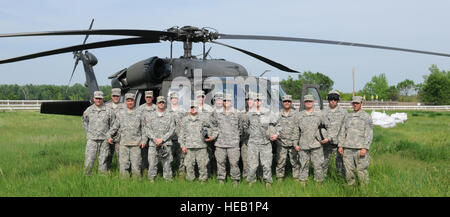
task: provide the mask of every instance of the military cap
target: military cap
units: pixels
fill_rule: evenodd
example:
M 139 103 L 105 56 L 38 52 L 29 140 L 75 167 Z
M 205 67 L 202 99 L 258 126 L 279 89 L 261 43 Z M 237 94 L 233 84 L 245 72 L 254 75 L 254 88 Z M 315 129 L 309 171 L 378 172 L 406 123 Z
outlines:
M 130 99 L 135 99 L 135 94 L 133 93 L 126 93 L 125 96 L 125 100 Z
M 361 96 L 353 96 L 352 99 L 352 104 L 353 102 L 360 103 L 363 101 Z
M 303 99 L 304 103 L 306 101 L 314 101 L 314 99 L 313 95 L 307 94 L 309 95 L 305 95 L 304 97 L 304 101 Z
M 198 105 L 196 101 L 195 100 L 191 100 L 190 105 L 191 109 L 193 107 L 197 107 L 198 109 Z
M 179 98 L 179 96 L 177 92 L 172 92 L 169 94 L 170 98 Z
M 205 92 L 203 90 L 200 90 L 196 91 L 195 97 L 196 95 L 196 97 L 201 96 L 205 96 Z
M 164 102 L 166 102 L 166 98 L 163 96 L 158 96 L 157 99 L 157 103 Z
M 114 96 L 121 96 L 121 89 L 119 88 L 113 88 L 111 91 L 111 95 Z
M 265 97 L 263 93 L 258 93 L 256 98 L 258 99 L 256 100 L 265 100 Z
M 231 94 L 225 94 L 223 100 L 226 101 L 233 101 L 233 95 Z
M 329 92 L 327 96 L 327 100 L 340 100 L 340 94 L 335 90 L 333 90 Z
M 149 90 L 151 91 L 145 91 L 145 97 L 153 97 L 153 91 Z
M 283 103 L 285 101 L 292 101 L 292 96 L 290 95 L 284 95 L 282 98 Z
M 339 92 L 337 90 L 333 90 L 329 92 L 328 95 L 335 94 L 339 96 L 340 96 Z
M 217 99 L 215 100 L 219 99 L 223 99 L 224 95 L 223 92 L 219 91 L 214 94 L 214 99 Z
M 94 98 L 102 98 L 103 100 L 104 96 L 104 93 L 101 91 L 95 91 L 94 94 Z

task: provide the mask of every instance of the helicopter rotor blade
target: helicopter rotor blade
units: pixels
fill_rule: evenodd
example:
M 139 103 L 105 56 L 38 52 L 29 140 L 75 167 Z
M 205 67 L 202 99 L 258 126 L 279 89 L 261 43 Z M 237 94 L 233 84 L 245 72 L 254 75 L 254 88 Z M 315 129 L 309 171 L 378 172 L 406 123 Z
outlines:
M 68 90 L 70 86 L 69 86 L 73 77 L 75 71 L 77 66 L 80 59 L 78 57 L 75 62 L 74 67 L 69 80 L 66 90 L 66 94 Z
M 92 43 L 88 43 L 83 45 L 79 45 L 73 46 L 57 49 L 36 53 L 23 56 L 16 57 L 8 59 L 0 60 L 0 64 L 15 62 L 25 60 L 46 56 L 64 53 L 89 49 L 101 48 L 108 47 L 128 45 L 138 44 L 153 43 L 157 43 L 160 41 L 159 38 L 144 38 L 139 37 L 135 38 L 132 38 L 113 40 L 96 42 Z
M 326 40 L 317 39 L 303 38 L 286 37 L 274 36 L 270 36 L 248 35 L 237 35 L 223 34 L 219 34 L 217 39 L 231 39 L 254 40 L 266 40 L 287 41 L 300 42 L 315 43 L 350 46 L 370 48 L 381 49 L 392 50 L 417 53 L 432 55 L 442 56 L 446 57 L 450 57 L 450 54 L 426 51 L 410 49 L 401 48 L 385 46 L 358 43 L 338 41 Z
M 211 43 L 213 43 L 228 47 L 239 51 L 244 53 L 255 58 L 268 64 L 283 71 L 295 73 L 300 73 L 297 71 L 293 70 L 289 68 L 288 67 L 276 62 L 259 55 L 252 52 L 248 51 L 235 47 L 222 43 L 214 41 L 211 41 Z
M 89 36 L 89 34 L 86 34 L 85 38 L 83 42 L 83 46 L 85 44 Z M 91 30 L 93 25 L 94 19 L 92 19 L 89 29 L 90 30 Z
M 56 31 L 33 32 L 19 33 L 12 33 L 0 34 L 0 37 L 12 37 L 35 36 L 55 36 L 60 35 L 58 36 L 65 35 L 106 35 L 127 36 L 133 36 L 148 37 L 152 38 L 164 36 L 173 37 L 177 36 L 177 34 L 172 32 L 161 31 L 149 30 L 124 29 L 103 29 L 95 30 L 89 29 L 91 30 L 78 30 Z

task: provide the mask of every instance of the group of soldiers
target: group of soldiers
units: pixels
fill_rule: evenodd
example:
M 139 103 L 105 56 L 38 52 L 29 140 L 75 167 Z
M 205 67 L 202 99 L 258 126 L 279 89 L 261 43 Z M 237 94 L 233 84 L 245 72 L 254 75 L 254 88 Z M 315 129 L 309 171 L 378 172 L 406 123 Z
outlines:
M 147 178 L 153 183 L 158 171 L 158 162 L 162 165 L 163 178 L 169 182 L 173 177 L 173 168 L 177 174 L 191 181 L 195 179 L 195 165 L 198 167 L 199 180 L 204 183 L 215 169 L 220 185 L 225 182 L 227 175 L 227 162 L 229 166 L 229 175 L 236 187 L 243 176 L 251 187 L 260 175 L 268 188 L 272 184 L 272 162 L 276 163 L 276 176 L 278 181 L 283 182 L 288 157 L 292 168 L 292 175 L 303 187 L 307 183 L 311 161 L 314 172 L 314 180 L 320 184 L 326 177 L 331 156 L 335 155 L 337 172 L 347 179 L 348 185 L 355 185 L 355 169 L 361 184 L 368 184 L 369 147 L 372 141 L 373 127 L 371 116 L 362 110 L 362 97 L 354 96 L 352 100 L 353 112 L 349 113 L 338 105 L 340 98 L 338 91 L 331 91 L 327 98 L 329 106 L 322 111 L 314 108 L 314 99 L 312 95 L 305 95 L 303 101 L 305 109 L 301 111 L 293 109 L 292 96 L 286 95 L 282 97 L 282 110 L 276 113 L 263 106 L 265 98 L 263 94 L 251 92 L 246 94 L 247 109 L 241 112 L 233 107 L 233 95 L 217 92 L 214 96 L 214 106 L 205 104 L 205 93 L 201 90 L 195 92 L 195 100 L 191 100 L 188 111 L 183 110 L 179 104 L 177 91 L 170 93 L 167 102 L 165 96 L 158 96 L 154 105 L 152 91 L 145 91 L 145 103 L 136 108 L 135 93 L 125 93 L 124 103 L 120 103 L 121 93 L 120 88 L 112 88 L 112 101 L 105 104 L 103 100 L 104 96 L 100 90 L 94 93 L 94 104 L 87 108 L 82 117 L 83 127 L 87 134 L 84 171 L 85 175 L 91 175 L 94 163 L 98 154 L 100 172 L 105 173 L 111 170 L 114 152 L 117 156 L 120 174 L 124 177 L 141 177 L 144 171 L 148 169 Z

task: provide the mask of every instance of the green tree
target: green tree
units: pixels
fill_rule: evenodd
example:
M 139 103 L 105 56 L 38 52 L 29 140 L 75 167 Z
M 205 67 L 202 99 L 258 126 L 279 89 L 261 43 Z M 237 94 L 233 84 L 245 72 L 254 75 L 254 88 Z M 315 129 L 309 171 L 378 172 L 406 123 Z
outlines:
M 397 86 L 398 91 L 399 89 L 399 94 L 402 96 L 408 97 L 409 96 L 416 90 L 416 86 L 413 80 L 406 79 L 403 81 L 398 83 Z
M 440 70 L 437 66 L 433 64 L 429 69 L 430 75 L 424 76 L 424 81 L 423 85 L 419 91 L 419 94 L 424 102 L 428 104 L 443 105 L 450 105 L 450 71 Z
M 395 86 L 393 85 L 389 87 L 387 91 L 387 95 L 388 99 L 393 100 L 391 101 L 395 101 L 399 100 L 400 96 L 400 92 L 398 88 Z
M 318 72 L 314 73 L 309 71 L 302 73 L 298 74 L 298 78 L 295 80 L 289 76 L 287 80 L 283 79 L 280 83 L 283 88 L 287 94 L 292 95 L 294 99 L 300 99 L 301 95 L 301 92 L 303 84 L 315 84 L 319 85 L 319 89 L 321 94 L 323 98 L 327 98 L 326 97 L 329 91 L 331 91 L 334 84 L 334 81 L 327 76 L 323 74 Z
M 388 95 L 388 91 L 389 87 L 386 77 L 384 73 L 382 73 L 378 76 L 373 76 L 370 82 L 366 83 L 363 89 L 359 94 L 364 95 L 366 95 L 369 100 L 371 96 L 374 96 L 374 100 L 376 95 L 378 95 L 378 100 L 382 100 L 381 99 L 385 100 L 389 99 Z

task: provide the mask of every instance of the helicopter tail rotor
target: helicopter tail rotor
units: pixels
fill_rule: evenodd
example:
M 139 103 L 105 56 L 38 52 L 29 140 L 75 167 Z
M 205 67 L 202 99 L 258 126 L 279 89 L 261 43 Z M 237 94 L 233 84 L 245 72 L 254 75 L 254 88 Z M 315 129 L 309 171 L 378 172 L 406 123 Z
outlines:
M 73 52 L 74 56 L 75 62 L 72 73 L 71 74 L 67 87 L 66 92 L 66 94 L 68 90 L 70 86 L 70 84 L 72 79 L 77 66 L 82 54 L 82 51 L 75 51 Z M 86 34 L 85 38 L 82 45 L 84 45 L 86 42 L 89 36 L 89 34 Z M 94 19 L 92 19 L 91 23 L 88 30 L 91 30 L 93 25 Z

